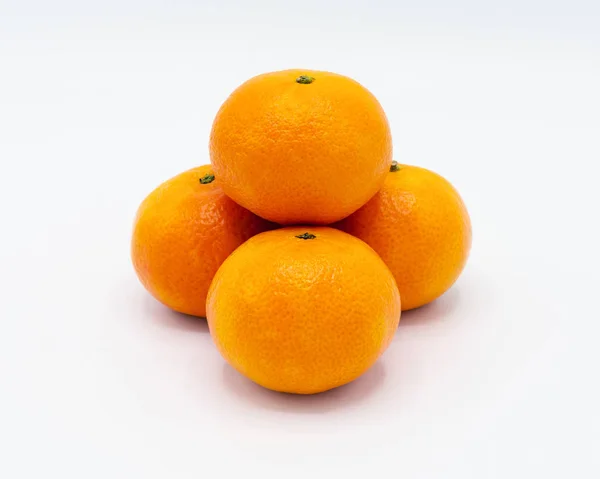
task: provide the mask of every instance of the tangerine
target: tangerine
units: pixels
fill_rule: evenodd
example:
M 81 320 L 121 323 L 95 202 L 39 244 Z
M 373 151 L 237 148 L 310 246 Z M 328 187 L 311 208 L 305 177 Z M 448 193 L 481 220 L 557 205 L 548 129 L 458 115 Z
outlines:
M 374 198 L 355 213 L 334 226 L 363 240 L 379 254 L 394 274 L 402 299 L 403 311 L 416 308 L 432 301 L 448 290 L 457 279 L 465 266 L 470 250 L 472 233 L 469 215 L 460 195 L 448 181 L 436 173 L 420 167 L 398 164 L 394 161 L 381 190 Z
M 238 205 L 224 194 L 211 166 L 206 165 L 185 171 L 160 185 L 140 205 L 135 219 L 131 245 L 131 256 L 136 273 L 144 286 L 156 299 L 176 311 L 197 316 L 206 316 L 205 301 L 210 283 L 219 266 L 232 251 L 252 236 L 274 226 Z
M 256 76 L 238 87 L 222 105 L 214 121 L 210 137 L 210 157 L 225 193 L 241 205 L 262 217 L 281 224 L 328 224 L 344 218 L 365 204 L 381 187 L 392 160 L 391 133 L 385 113 L 376 98 L 359 83 L 345 76 L 329 72 L 305 70 L 285 70 Z
M 207 318 L 211 334 L 221 354 L 238 371 L 258 384 L 276 391 L 303 394 L 318 393 L 350 382 L 365 372 L 387 348 L 397 328 L 400 317 L 400 297 L 392 274 L 377 254 L 364 242 L 339 230 L 326 227 L 288 227 L 255 235 L 231 254 L 220 267 L 210 287 L 207 302 Z

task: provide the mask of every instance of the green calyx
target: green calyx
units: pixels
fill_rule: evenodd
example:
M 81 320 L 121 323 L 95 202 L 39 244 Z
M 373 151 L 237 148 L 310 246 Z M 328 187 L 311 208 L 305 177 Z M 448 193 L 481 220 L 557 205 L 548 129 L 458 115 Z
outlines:
M 305 240 L 314 239 L 316 238 L 316 236 L 307 232 L 300 235 L 294 236 L 297 238 Z
M 199 180 L 201 184 L 208 184 L 214 181 L 215 177 L 214 174 L 210 173 L 208 174 L 207 174 Z
M 309 84 L 315 81 L 315 78 L 310 76 L 304 75 L 300 75 L 296 80 L 297 83 L 302 84 Z
M 401 168 L 397 162 L 398 161 L 393 161 L 390 167 L 390 172 L 396 172 L 400 170 Z

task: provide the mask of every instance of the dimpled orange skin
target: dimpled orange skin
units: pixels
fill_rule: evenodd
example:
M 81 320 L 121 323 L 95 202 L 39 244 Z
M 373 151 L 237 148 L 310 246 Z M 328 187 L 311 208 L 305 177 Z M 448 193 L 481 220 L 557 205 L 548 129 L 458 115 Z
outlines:
M 365 241 L 382 257 L 394 275 L 401 295 L 403 310 L 410 310 L 429 303 L 447 291 L 458 278 L 466 263 L 471 245 L 471 224 L 467 210 L 458 193 L 448 181 L 434 172 L 414 166 L 398 165 L 398 170 L 389 172 L 382 189 L 375 197 L 358 211 L 335 226 Z
M 396 331 L 400 317 L 400 297 L 392 274 L 375 252 L 363 242 L 343 232 L 328 227 L 288 227 L 255 236 L 240 247 L 224 262 L 214 278 L 207 300 L 208 323 L 212 337 L 222 355 L 238 371 L 261 386 L 277 391 L 301 394 L 318 393 L 350 382 L 366 371 L 386 349 Z M 314 239 L 296 238 L 307 232 L 314 235 Z
M 249 80 L 234 91 L 221 107 L 214 121 L 210 138 L 210 156 L 216 172 L 222 180 L 223 189 L 232 199 L 262 217 L 281 224 L 329 224 L 351 214 L 367 202 L 381 187 L 392 160 L 392 140 L 387 118 L 379 102 L 368 90 L 352 79 L 334 73 L 306 70 L 287 70 L 260 75 Z M 315 79 L 310 83 L 297 83 L 300 77 Z
M 206 317 L 205 299 L 212 279 L 221 264 L 232 251 L 249 238 L 274 226 L 243 208 L 224 195 L 219 185 L 218 177 L 210 183 L 202 184 L 199 180 L 212 172 L 212 166 L 201 166 L 180 174 L 162 184 L 143 201 L 136 215 L 131 246 L 131 257 L 138 277 L 147 290 L 159 301 L 176 311 L 196 316 Z

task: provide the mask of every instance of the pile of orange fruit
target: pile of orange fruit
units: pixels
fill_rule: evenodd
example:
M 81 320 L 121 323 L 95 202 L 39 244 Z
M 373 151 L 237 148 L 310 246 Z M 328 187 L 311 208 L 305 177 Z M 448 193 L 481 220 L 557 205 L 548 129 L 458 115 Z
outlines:
M 376 98 L 363 86 L 348 77 L 324 71 L 290 70 L 261 74 L 245 82 L 230 95 L 216 115 L 210 137 L 210 164 L 188 170 L 158 186 L 142 203 L 136 215 L 131 250 L 133 263 L 140 281 L 155 298 L 177 312 L 207 318 L 211 335 L 222 356 L 239 372 L 260 385 L 276 391 L 303 394 L 317 393 L 351 382 L 369 369 L 390 344 L 403 311 L 419 307 L 439 297 L 455 282 L 465 265 L 471 245 L 471 227 L 468 213 L 458 193 L 448 181 L 430 170 L 393 161 L 391 133 L 386 115 Z

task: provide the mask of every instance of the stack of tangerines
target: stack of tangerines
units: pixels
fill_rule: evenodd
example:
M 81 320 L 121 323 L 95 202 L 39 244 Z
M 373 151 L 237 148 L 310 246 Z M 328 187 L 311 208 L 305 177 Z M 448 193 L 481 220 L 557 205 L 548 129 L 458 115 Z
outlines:
M 132 244 L 133 264 L 142 283 L 155 298 L 178 312 L 207 318 L 210 332 L 221 354 L 236 370 L 262 386 L 278 391 L 307 394 L 324 391 L 351 382 L 367 370 L 386 349 L 396 331 L 402 310 L 417 308 L 439 297 L 456 281 L 466 262 L 471 242 L 470 220 L 460 196 L 447 180 L 429 170 L 393 162 L 391 133 L 385 113 L 376 98 L 356 81 L 342 75 L 319 71 L 289 70 L 260 75 L 247 81 L 231 94 L 217 113 L 210 137 L 210 164 L 186 171 L 162 184 L 144 200 L 136 216 Z

